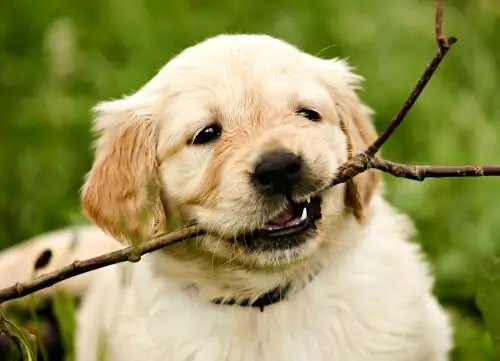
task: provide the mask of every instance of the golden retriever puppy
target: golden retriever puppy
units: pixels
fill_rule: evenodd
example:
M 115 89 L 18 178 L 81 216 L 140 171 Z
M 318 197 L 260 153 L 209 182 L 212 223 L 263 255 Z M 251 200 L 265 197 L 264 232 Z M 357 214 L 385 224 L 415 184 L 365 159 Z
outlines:
M 339 166 L 356 152 L 365 148 L 375 137 L 369 111 L 355 93 L 362 80 L 342 59 L 325 60 L 308 54 L 281 40 L 265 35 L 219 35 L 188 48 L 168 62 L 146 85 L 130 96 L 98 104 L 95 109 L 95 160 L 82 189 L 82 206 L 88 217 L 109 236 L 126 244 L 142 241 L 166 228 L 174 212 L 180 223 L 197 222 L 208 234 L 148 255 L 136 264 L 122 264 L 97 271 L 80 308 L 77 344 L 78 361 L 166 361 L 445 361 L 452 346 L 449 319 L 432 294 L 433 277 L 416 244 L 409 242 L 414 229 L 410 220 L 392 208 L 383 198 L 381 180 L 376 173 L 366 172 L 348 183 L 328 188 Z

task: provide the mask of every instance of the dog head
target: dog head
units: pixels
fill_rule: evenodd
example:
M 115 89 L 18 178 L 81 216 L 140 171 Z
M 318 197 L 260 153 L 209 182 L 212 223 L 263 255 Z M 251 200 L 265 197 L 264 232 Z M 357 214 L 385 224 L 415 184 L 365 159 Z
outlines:
M 120 240 L 145 239 L 163 227 L 172 210 L 179 210 L 181 222 L 196 221 L 209 232 L 190 251 L 199 256 L 204 253 L 223 259 L 259 267 L 293 264 L 308 259 L 331 242 L 333 233 L 349 218 L 362 222 L 368 210 L 371 196 L 379 183 L 375 173 L 367 172 L 342 185 L 327 189 L 339 166 L 356 152 L 364 149 L 375 137 L 368 110 L 359 100 L 356 92 L 361 80 L 343 60 L 327 60 L 312 56 L 285 42 L 265 35 L 219 35 L 185 50 L 171 60 L 146 85 L 130 96 L 96 105 L 95 127 L 98 134 L 94 164 L 86 179 L 82 194 L 84 212 L 100 227 Z

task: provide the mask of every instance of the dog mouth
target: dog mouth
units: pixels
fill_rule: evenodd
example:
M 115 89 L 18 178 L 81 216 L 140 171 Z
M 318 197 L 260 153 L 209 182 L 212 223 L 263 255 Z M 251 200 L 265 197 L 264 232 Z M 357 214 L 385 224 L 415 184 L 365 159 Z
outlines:
M 321 201 L 319 197 L 313 197 L 301 203 L 296 203 L 290 200 L 288 207 L 283 212 L 269 220 L 262 229 L 257 230 L 265 237 L 270 238 L 289 236 L 301 233 L 305 230 L 312 227 L 317 219 L 317 215 L 320 215 L 321 211 Z
M 263 227 L 252 231 L 237 238 L 238 243 L 243 243 L 245 247 L 255 250 L 265 250 L 291 248 L 301 245 L 309 238 L 316 234 L 316 227 L 315 222 L 321 218 L 321 197 L 320 196 L 309 197 L 303 202 L 297 203 L 289 198 L 287 208 L 277 215 L 268 220 Z

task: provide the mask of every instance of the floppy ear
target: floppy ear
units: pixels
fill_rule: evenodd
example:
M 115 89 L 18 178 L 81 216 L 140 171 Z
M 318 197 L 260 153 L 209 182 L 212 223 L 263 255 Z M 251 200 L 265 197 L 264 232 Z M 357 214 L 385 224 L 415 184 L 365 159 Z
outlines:
M 374 142 L 377 136 L 376 132 L 371 121 L 369 110 L 357 100 L 348 106 L 349 111 L 348 116 L 345 122 L 346 134 L 349 142 L 348 146 L 348 150 L 351 156 L 363 151 Z M 381 184 L 381 177 L 379 172 L 375 170 L 369 170 L 358 175 L 346 183 L 345 200 L 345 204 L 347 208 L 352 210 L 354 215 L 358 221 L 362 221 L 365 215 L 365 211 L 371 200 L 373 194 Z
M 371 110 L 360 101 L 356 92 L 360 87 L 363 78 L 353 72 L 351 67 L 345 61 L 338 59 L 334 59 L 330 64 L 330 73 L 333 67 L 333 75 L 335 84 L 333 86 L 332 92 L 339 111 L 341 126 L 347 138 L 347 144 L 349 157 L 353 156 L 357 153 L 365 150 L 376 139 L 377 134 L 371 119 Z M 375 170 L 370 170 L 358 175 L 346 183 L 345 200 L 346 207 L 351 210 L 358 221 L 362 221 L 365 215 L 365 211 L 371 200 L 373 194 L 381 184 L 381 175 Z
M 94 129 L 98 137 L 95 146 L 95 157 L 93 165 L 86 178 L 82 191 L 82 207 L 85 214 L 101 228 L 119 240 L 125 242 L 134 242 L 142 240 L 151 235 L 155 224 L 162 223 L 164 216 L 164 212 L 160 198 L 160 182 L 157 167 L 156 153 L 157 131 L 150 114 L 130 106 L 129 102 L 126 98 L 118 100 L 100 103 L 94 108 L 95 114 Z

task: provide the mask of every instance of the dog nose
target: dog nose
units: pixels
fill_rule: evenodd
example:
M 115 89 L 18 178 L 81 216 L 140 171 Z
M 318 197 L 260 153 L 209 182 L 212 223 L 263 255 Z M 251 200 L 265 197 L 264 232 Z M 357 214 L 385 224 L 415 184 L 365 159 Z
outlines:
M 255 182 L 264 187 L 269 188 L 276 192 L 283 193 L 290 191 L 294 184 L 298 182 L 302 173 L 302 160 L 296 155 L 289 151 L 280 151 L 264 155 L 256 166 L 253 175 Z

